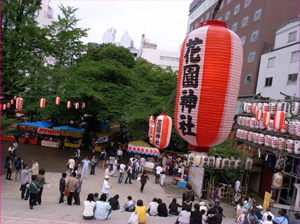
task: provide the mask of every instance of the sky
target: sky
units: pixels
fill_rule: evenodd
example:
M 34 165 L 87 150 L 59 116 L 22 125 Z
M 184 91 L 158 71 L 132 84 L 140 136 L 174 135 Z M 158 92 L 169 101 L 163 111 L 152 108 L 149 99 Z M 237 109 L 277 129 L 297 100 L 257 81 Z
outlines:
M 186 35 L 188 19 L 189 6 L 192 0 L 139 0 L 124 0 L 120 1 L 110 0 L 74 0 L 70 1 L 62 0 L 51 0 L 49 4 L 51 8 L 53 8 L 55 20 L 60 12 L 58 5 L 70 6 L 74 8 L 79 8 L 76 12 L 76 18 L 80 19 L 77 26 L 81 28 L 91 28 L 88 32 L 88 38 L 84 38 L 81 40 L 85 43 L 91 42 L 102 43 L 102 37 L 106 30 L 112 27 L 116 28 L 116 36 L 115 41 L 119 42 L 122 35 L 127 31 L 129 36 L 133 39 L 135 48 L 140 48 L 141 37 L 144 32 L 145 37 L 150 39 L 151 43 L 157 43 L 157 50 L 178 51 Z

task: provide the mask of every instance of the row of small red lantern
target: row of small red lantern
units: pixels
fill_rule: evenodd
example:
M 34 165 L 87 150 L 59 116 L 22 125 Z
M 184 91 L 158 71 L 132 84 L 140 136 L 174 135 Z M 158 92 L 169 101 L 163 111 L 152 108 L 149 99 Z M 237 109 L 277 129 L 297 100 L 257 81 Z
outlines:
M 292 153 L 294 150 L 294 153 L 298 155 L 299 153 L 299 140 L 287 139 L 283 137 L 279 137 L 268 135 L 264 135 L 263 133 L 259 133 L 241 129 L 237 129 L 236 133 L 236 137 L 239 139 L 255 143 L 253 144 L 264 145 L 271 148 L 276 149 L 280 151 L 286 150 L 288 153 Z
M 299 115 L 300 110 L 299 109 L 299 102 L 291 102 L 293 103 L 285 102 L 281 102 L 261 103 L 250 103 L 244 102 L 243 105 L 243 112 L 248 113 L 246 114 L 251 114 L 251 113 L 256 115 L 258 110 L 262 110 L 262 112 L 268 111 L 272 115 L 274 115 L 276 112 L 277 111 L 281 110 L 285 112 L 286 114 L 290 113 L 290 114 L 295 116 Z
M 22 110 L 23 106 L 23 99 L 20 97 L 14 97 L 14 98 L 16 101 L 16 109 L 18 110 Z M 0 105 L 0 110 L 6 110 L 7 108 L 11 108 L 9 107 L 14 104 L 14 100 L 12 98 L 11 102 L 6 104 Z M 45 108 L 46 99 L 41 97 L 39 105 L 41 109 Z M 55 103 L 56 105 L 60 105 L 60 97 L 56 97 L 55 99 Z M 68 109 L 71 108 L 71 101 L 67 101 L 67 107 Z M 77 101 L 75 104 L 75 109 L 79 109 L 79 104 Z M 83 110 L 85 107 L 85 103 L 83 102 L 81 107 L 82 107 Z
M 289 122 L 286 120 L 285 120 L 281 130 L 279 130 L 274 127 L 274 120 L 272 119 L 270 119 L 268 125 L 265 121 L 265 119 L 259 121 L 255 119 L 257 118 L 251 117 L 239 116 L 237 119 L 237 121 L 238 125 L 251 128 L 254 129 L 259 129 L 263 130 L 265 129 L 270 132 L 274 131 L 275 132 L 279 132 L 284 134 L 288 132 L 290 135 L 294 135 L 299 136 L 300 128 L 299 121 L 297 120 L 293 120 Z

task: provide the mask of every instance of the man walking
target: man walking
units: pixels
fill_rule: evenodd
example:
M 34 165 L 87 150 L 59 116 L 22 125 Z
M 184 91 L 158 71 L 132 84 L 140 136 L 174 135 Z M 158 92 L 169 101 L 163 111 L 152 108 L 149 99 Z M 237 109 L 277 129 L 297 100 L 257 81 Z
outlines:
M 82 170 L 82 179 L 88 178 L 88 172 L 90 161 L 90 159 L 89 161 L 87 156 L 84 160 L 82 160 L 83 165 Z
M 121 184 L 123 180 L 124 175 L 126 166 L 124 165 L 126 164 L 121 163 L 120 166 L 119 172 L 119 176 L 118 183 Z
M 109 181 L 109 176 L 105 176 L 105 180 L 103 182 L 102 189 L 102 193 L 107 195 L 106 196 L 108 199 L 109 197 L 109 191 L 112 186 L 113 185 L 109 184 L 108 179 Z

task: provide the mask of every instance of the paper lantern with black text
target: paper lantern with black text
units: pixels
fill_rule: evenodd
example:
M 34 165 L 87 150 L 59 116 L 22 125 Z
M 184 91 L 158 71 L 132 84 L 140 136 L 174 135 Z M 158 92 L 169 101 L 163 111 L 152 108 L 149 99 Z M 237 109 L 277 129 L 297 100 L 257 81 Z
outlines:
M 41 98 L 40 101 L 40 108 L 42 108 L 42 110 L 45 106 L 45 98 Z
M 58 105 L 60 104 L 60 97 L 56 97 L 55 100 L 55 104 Z
M 17 97 L 19 98 L 16 98 L 16 109 L 18 110 L 22 110 L 23 106 L 23 99 L 21 97 Z
M 155 117 L 151 116 L 149 118 L 148 126 L 149 124 L 148 136 L 150 140 L 150 135 L 152 140 L 151 126 L 154 125 L 154 118 Z
M 152 144 L 156 146 L 157 148 L 161 150 L 167 147 L 168 147 L 170 141 L 172 126 L 172 120 L 169 116 L 165 114 L 160 114 L 162 115 L 157 116 L 155 120 L 154 127 L 154 129 L 152 139 Z
M 243 52 L 240 38 L 233 32 L 226 28 L 227 24 L 221 21 L 211 20 L 200 23 L 199 28 L 191 32 L 184 40 L 181 50 L 178 77 L 174 122 L 176 130 L 181 137 L 189 143 L 189 151 L 205 152 L 209 151 L 209 146 L 217 145 L 223 142 L 229 135 L 231 128 L 238 95 L 243 58 Z

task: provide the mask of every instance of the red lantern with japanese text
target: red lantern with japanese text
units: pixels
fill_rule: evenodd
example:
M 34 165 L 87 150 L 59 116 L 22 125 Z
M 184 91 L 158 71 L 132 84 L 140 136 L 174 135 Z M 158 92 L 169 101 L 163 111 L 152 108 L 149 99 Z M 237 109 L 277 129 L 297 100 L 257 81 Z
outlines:
M 23 106 L 23 99 L 20 97 L 19 96 L 16 100 L 16 109 L 18 110 L 22 110 Z
M 41 98 L 40 101 L 40 108 L 42 108 L 42 110 L 45 106 L 45 98 Z
M 60 104 L 60 97 L 56 97 L 55 100 L 55 104 L 58 105 Z
M 71 108 L 71 101 L 67 101 L 67 107 L 68 109 Z
M 206 152 L 209 151 L 209 146 L 217 145 L 223 142 L 229 135 L 231 128 L 238 95 L 243 58 L 243 52 L 240 38 L 233 32 L 225 27 L 227 27 L 225 22 L 214 20 L 201 22 L 199 28 L 191 32 L 184 40 L 181 50 L 178 76 L 176 101 L 175 110 L 175 127 L 180 137 L 189 142 L 190 151 Z
M 150 135 L 152 140 L 152 137 L 151 126 L 154 125 L 154 118 L 155 117 L 151 116 L 149 118 L 148 126 L 149 124 L 148 136 L 150 140 Z
M 168 147 L 170 141 L 172 126 L 172 119 L 166 114 L 160 114 L 162 115 L 157 116 L 155 120 L 153 133 L 152 140 L 152 145 L 154 145 L 159 149 L 161 150 L 167 147 Z
M 274 129 L 277 129 L 275 130 L 280 131 L 283 127 L 285 119 L 285 113 L 284 111 L 280 109 L 281 110 L 277 110 L 275 113 L 274 118 Z
M 79 109 L 79 103 L 75 103 L 75 109 Z

